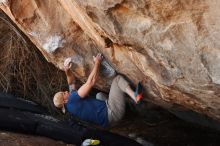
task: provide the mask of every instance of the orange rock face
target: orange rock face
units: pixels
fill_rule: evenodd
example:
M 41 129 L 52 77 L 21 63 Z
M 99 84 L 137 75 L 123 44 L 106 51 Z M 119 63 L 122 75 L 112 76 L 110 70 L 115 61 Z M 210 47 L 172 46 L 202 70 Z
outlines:
M 0 7 L 30 39 L 39 49 L 48 61 L 52 63 L 62 70 L 63 62 L 66 58 L 71 57 L 74 63 L 72 69 L 76 75 L 81 81 L 85 81 L 93 65 L 92 56 L 99 52 L 103 53 L 106 59 L 117 72 L 126 75 L 135 84 L 139 81 L 143 81 L 145 89 L 145 95 L 144 99 L 155 103 L 166 108 L 171 108 L 175 105 L 181 107 L 205 114 L 215 119 L 220 120 L 220 48 L 219 40 L 220 36 L 220 1 L 216 0 L 198 0 L 194 1 L 190 0 L 181 1 L 177 0 L 162 0 L 158 1 L 152 0 L 107 0 L 103 1 L 97 0 L 48 0 L 44 1 L 30 0 L 0 0 Z M 102 76 L 97 83 L 97 88 L 107 91 L 111 83 L 112 78 L 106 78 Z

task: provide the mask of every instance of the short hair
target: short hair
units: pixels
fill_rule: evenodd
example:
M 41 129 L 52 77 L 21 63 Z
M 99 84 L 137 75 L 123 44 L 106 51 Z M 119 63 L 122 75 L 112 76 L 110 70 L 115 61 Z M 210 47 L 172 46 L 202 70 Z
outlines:
M 63 108 L 64 105 L 63 92 L 59 91 L 61 92 L 57 92 L 54 96 L 53 100 L 54 104 L 57 108 Z

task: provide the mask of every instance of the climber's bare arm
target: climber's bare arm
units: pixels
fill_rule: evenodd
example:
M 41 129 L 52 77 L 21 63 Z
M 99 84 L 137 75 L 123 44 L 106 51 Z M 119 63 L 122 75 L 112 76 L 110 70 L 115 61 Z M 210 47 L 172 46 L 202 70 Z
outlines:
M 103 57 L 101 54 L 98 54 L 95 58 L 94 56 L 94 60 L 95 64 L 92 70 L 92 71 L 89 76 L 86 83 L 81 86 L 78 91 L 78 95 L 82 98 L 86 97 L 89 93 L 93 86 L 94 86 L 99 74 L 99 70 L 101 61 L 102 61 Z
M 67 79 L 68 85 L 74 90 L 76 90 L 76 79 L 73 73 L 70 68 L 71 68 L 72 64 L 73 63 L 69 63 L 68 66 L 65 66 L 64 69 Z

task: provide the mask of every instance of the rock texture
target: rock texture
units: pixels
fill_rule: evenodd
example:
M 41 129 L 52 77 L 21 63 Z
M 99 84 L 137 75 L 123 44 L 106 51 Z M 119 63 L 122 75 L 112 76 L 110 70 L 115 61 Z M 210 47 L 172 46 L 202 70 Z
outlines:
M 93 65 L 92 58 L 97 52 L 101 52 L 116 71 L 127 76 L 135 84 L 139 81 L 143 82 L 145 89 L 145 96 L 144 100 L 148 100 L 165 108 L 172 109 L 178 108 L 189 109 L 209 116 L 220 121 L 220 45 L 219 41 L 220 37 L 220 0 L 115 0 L 40 0 L 0 0 L 0 7 L 31 40 L 39 49 L 48 61 L 51 62 L 62 70 L 63 62 L 67 57 L 71 57 L 75 61 L 72 69 L 81 81 L 85 81 Z M 97 83 L 97 87 L 107 91 L 111 83 L 111 79 L 102 77 Z
M 62 142 L 57 141 L 47 138 L 34 135 L 30 135 L 14 133 L 12 132 L 0 131 L 0 145 L 3 146 L 47 146 L 45 145 L 52 146 L 75 146 L 71 144 L 66 144 Z

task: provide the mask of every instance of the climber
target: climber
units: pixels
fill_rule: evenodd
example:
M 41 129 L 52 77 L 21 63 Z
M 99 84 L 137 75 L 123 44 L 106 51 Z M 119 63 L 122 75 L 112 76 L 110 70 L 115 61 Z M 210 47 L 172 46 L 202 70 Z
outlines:
M 107 99 L 107 95 L 101 92 L 97 93 L 95 98 L 89 97 L 89 93 L 90 91 L 97 81 L 100 65 L 103 59 L 103 55 L 99 53 L 95 58 L 93 55 L 94 66 L 86 82 L 77 90 L 76 87 L 76 80 L 74 75 L 71 70 L 71 62 L 64 63 L 64 70 L 66 74 L 68 84 L 70 88 L 70 91 L 60 91 L 55 94 L 53 99 L 54 105 L 58 108 L 62 109 L 63 113 L 66 110 L 72 115 L 82 120 L 93 123 L 106 128 L 113 125 L 117 122 L 122 119 L 122 118 L 125 113 L 125 93 L 127 93 L 133 100 L 136 105 L 141 101 L 142 97 L 142 86 L 139 82 L 135 91 L 132 90 L 128 82 L 121 75 L 117 75 L 114 79 L 111 85 L 110 92 Z

